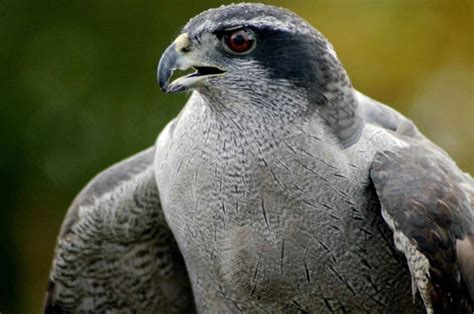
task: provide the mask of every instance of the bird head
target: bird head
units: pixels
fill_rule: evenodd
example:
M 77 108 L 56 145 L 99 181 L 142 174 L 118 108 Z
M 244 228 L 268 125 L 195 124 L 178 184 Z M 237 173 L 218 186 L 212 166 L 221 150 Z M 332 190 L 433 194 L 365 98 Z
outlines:
M 302 89 L 314 96 L 317 89 L 339 80 L 348 85 L 348 79 L 328 41 L 316 30 L 300 17 L 288 10 L 260 4 L 236 4 L 206 11 L 190 20 L 176 39 L 165 51 L 159 63 L 158 72 L 159 85 L 164 92 L 174 93 L 193 89 L 203 93 L 225 94 L 234 92 L 243 94 L 264 88 L 267 82 L 277 85 L 284 85 Z M 195 72 L 177 79 L 170 83 L 170 78 L 174 70 L 187 70 L 194 67 Z
M 181 33 L 162 55 L 157 71 L 159 83 L 162 90 L 169 93 L 180 92 L 192 89 L 208 99 L 210 104 L 220 103 L 228 107 L 246 107 L 242 112 L 248 113 L 256 108 L 263 108 L 270 113 L 292 112 L 300 115 L 302 110 L 313 110 L 319 106 L 320 116 L 338 133 L 341 128 L 351 127 L 355 109 L 353 90 L 349 79 L 330 44 L 324 36 L 303 19 L 289 10 L 261 4 L 235 4 L 206 11 L 191 19 L 183 29 Z M 170 82 L 170 78 L 175 70 L 187 70 L 192 68 L 196 71 Z M 347 133 L 342 140 L 353 135 Z M 339 115 L 346 120 L 341 122 Z

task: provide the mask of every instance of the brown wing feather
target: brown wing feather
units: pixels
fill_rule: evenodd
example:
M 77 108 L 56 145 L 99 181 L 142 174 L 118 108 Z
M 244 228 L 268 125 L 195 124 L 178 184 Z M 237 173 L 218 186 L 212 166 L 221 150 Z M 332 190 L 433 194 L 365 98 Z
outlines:
M 471 313 L 474 308 L 472 296 L 469 294 L 468 287 L 473 287 L 472 262 L 465 262 L 474 254 L 473 247 L 465 244 L 466 239 L 472 239 L 473 231 L 473 209 L 465 186 L 473 186 L 472 179 L 460 171 L 457 167 L 446 155 L 431 144 L 424 141 L 413 141 L 412 145 L 397 152 L 387 152 L 379 154 L 373 164 L 370 175 L 380 201 L 384 213 L 392 225 L 394 233 L 406 237 L 411 245 L 429 261 L 428 298 L 434 311 L 441 313 Z

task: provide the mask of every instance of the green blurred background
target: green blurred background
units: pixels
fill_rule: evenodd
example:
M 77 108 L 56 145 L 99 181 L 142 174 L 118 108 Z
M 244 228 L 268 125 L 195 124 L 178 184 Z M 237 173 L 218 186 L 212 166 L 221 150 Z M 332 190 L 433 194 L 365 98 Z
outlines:
M 71 1 L 67 0 L 45 1 L 0 0 L 0 189 L 2 204 L 0 211 L 0 313 L 38 313 L 41 305 L 57 233 L 65 211 L 73 197 L 92 176 L 109 165 L 151 145 L 166 122 L 178 113 L 185 101 L 186 95 L 163 95 L 156 84 L 155 69 L 161 53 L 175 37 L 189 18 L 207 8 L 217 6 L 227 2 L 210 0 L 188 1 Z M 329 38 L 349 73 L 356 88 L 373 97 L 391 105 L 414 120 L 422 131 L 448 151 L 465 171 L 474 173 L 473 1 L 264 1 L 290 8 L 310 22 Z

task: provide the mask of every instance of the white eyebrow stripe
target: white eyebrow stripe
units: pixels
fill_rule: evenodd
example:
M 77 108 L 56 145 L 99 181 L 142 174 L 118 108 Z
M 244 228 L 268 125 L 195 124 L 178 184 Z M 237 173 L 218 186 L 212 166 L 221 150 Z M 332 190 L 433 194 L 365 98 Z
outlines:
M 284 20 L 271 16 L 257 16 L 251 19 L 243 21 L 237 18 L 226 20 L 225 23 L 229 25 L 235 25 L 235 27 L 239 27 L 239 25 L 245 26 L 246 25 L 258 27 L 262 27 L 271 25 L 273 28 L 294 33 L 299 33 L 299 34 L 315 36 L 317 32 L 313 27 L 306 23 L 301 23 L 301 21 L 293 21 L 288 19 Z M 207 20 L 194 30 L 197 34 L 208 29 L 212 29 L 214 25 L 211 20 Z

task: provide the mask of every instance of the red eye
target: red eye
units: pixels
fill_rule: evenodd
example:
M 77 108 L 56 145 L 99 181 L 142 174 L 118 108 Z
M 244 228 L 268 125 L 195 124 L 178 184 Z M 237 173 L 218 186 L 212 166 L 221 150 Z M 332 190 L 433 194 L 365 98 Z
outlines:
M 255 42 L 253 34 L 250 30 L 244 29 L 241 29 L 228 32 L 225 37 L 225 43 L 230 50 L 236 53 L 244 53 L 248 51 L 254 47 Z

